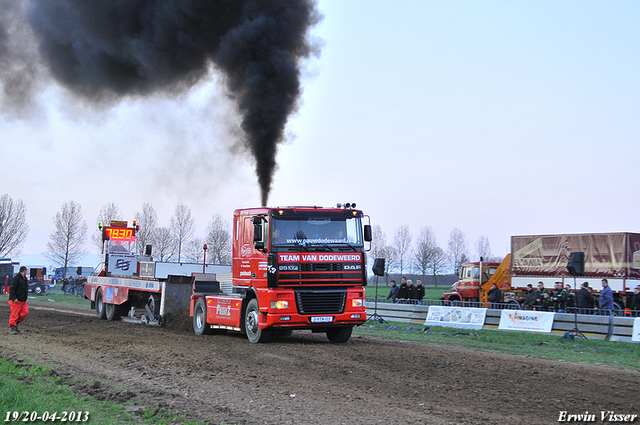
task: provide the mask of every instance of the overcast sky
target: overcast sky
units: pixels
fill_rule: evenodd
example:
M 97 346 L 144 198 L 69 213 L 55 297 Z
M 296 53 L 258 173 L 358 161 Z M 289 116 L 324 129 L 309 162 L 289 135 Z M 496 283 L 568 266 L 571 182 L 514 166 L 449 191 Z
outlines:
M 304 62 L 300 108 L 287 122 L 287 141 L 280 146 L 269 206 L 302 205 L 334 206 L 337 202 L 354 202 L 385 232 L 389 243 L 398 227 L 408 224 L 416 239 L 422 226 L 432 226 L 443 249 L 454 227 L 465 233 L 473 258 L 478 237 L 488 236 L 494 256 L 508 253 L 511 235 L 587 232 L 639 232 L 640 194 L 638 174 L 640 155 L 640 1 L 535 1 L 497 2 L 320 0 L 318 7 L 324 18 L 311 32 L 321 45 L 320 54 Z M 38 95 L 36 111 L 17 119 L 9 110 L 0 116 L 2 159 L 0 193 L 25 201 L 30 232 L 22 254 L 42 254 L 53 230 L 53 216 L 71 199 L 81 204 L 90 233 L 95 229 L 98 213 L 104 205 L 113 201 L 129 221 L 146 201 L 157 209 L 160 226 L 167 226 L 177 204 L 189 206 L 196 220 L 196 234 L 202 238 L 212 215 L 220 214 L 231 223 L 233 209 L 260 205 L 260 194 L 251 157 L 239 149 L 232 130 L 237 120 L 215 69 L 207 80 L 179 98 L 126 99 L 107 110 L 94 110 L 55 84 L 46 84 Z M 87 240 L 86 251 L 96 254 L 98 249 Z

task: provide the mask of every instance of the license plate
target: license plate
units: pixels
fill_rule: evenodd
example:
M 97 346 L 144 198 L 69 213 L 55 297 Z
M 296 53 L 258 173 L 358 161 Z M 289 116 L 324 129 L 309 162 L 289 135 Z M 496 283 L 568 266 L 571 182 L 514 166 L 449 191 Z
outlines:
M 333 316 L 314 316 L 316 317 L 311 317 L 311 322 L 314 323 L 329 323 L 333 321 Z

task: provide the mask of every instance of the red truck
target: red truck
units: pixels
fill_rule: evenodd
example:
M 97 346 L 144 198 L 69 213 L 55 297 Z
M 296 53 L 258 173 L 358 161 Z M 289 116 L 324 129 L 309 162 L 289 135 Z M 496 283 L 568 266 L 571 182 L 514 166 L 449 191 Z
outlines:
M 272 335 L 288 335 L 293 330 L 303 329 L 325 333 L 331 342 L 341 343 L 349 340 L 353 327 L 366 322 L 365 299 L 366 272 L 365 243 L 371 241 L 371 228 L 369 224 L 362 226 L 363 212 L 347 204 L 336 208 L 309 207 L 261 208 L 235 210 L 233 225 L 233 268 L 232 285 L 196 280 L 190 303 L 190 314 L 193 318 L 193 327 L 196 334 L 208 334 L 218 330 L 229 330 L 241 332 L 253 343 L 268 341 Z

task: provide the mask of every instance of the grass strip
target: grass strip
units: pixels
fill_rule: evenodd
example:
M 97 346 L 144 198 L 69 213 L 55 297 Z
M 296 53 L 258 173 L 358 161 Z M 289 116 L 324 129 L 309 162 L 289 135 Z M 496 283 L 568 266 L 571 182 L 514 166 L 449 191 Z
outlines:
M 157 408 L 137 406 L 130 402 L 120 403 L 109 400 L 101 400 L 74 392 L 71 386 L 84 386 L 73 377 L 73 382 L 58 375 L 55 371 L 20 360 L 11 361 L 0 357 L 0 423 L 80 423 L 114 425 L 125 424 L 168 424 L 183 423 L 196 424 L 196 422 L 182 422 L 183 415 L 172 414 Z M 49 420 L 43 421 L 43 416 Z
M 491 330 L 470 330 L 420 325 L 397 322 L 386 322 L 382 324 L 368 324 L 354 328 L 354 335 L 391 339 L 424 344 L 437 344 L 463 347 L 488 351 L 495 351 L 513 355 L 567 362 L 582 362 L 605 365 L 613 368 L 640 370 L 640 344 L 632 343 L 607 341 L 600 339 L 566 339 L 562 336 L 545 334 Z

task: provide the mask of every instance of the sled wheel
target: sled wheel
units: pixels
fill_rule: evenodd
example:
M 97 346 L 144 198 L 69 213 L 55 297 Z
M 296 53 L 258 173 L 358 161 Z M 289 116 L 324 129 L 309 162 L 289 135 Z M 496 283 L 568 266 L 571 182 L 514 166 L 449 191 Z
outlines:
M 122 315 L 121 311 L 121 306 L 119 305 L 112 304 L 108 303 L 104 303 L 104 307 L 106 319 L 109 321 L 118 320 L 120 319 Z

